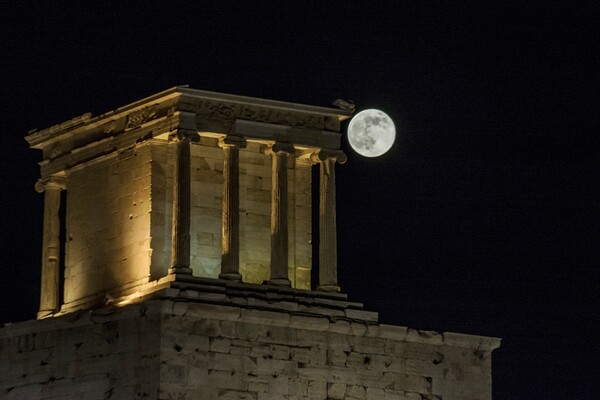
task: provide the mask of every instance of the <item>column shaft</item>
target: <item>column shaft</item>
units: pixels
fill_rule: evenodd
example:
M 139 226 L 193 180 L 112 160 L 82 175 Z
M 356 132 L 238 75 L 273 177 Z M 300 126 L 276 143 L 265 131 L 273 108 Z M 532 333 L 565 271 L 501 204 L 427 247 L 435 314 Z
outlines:
M 337 281 L 337 238 L 336 215 L 336 199 L 335 162 L 345 163 L 347 159 L 346 155 L 340 150 L 324 149 L 312 154 L 310 158 L 313 163 L 319 163 L 320 170 L 319 213 L 319 281 L 317 290 L 339 292 L 340 288 Z
M 272 176 L 271 199 L 271 275 L 269 283 L 274 285 L 289 286 L 291 285 L 288 275 L 288 219 L 287 215 L 288 203 L 287 172 L 287 158 L 289 154 L 293 154 L 293 146 L 276 143 L 271 149 L 272 159 Z
M 190 267 L 190 222 L 191 214 L 190 210 L 191 204 L 191 171 L 190 173 L 191 163 L 190 148 L 191 142 L 199 140 L 199 136 L 196 132 L 188 131 L 179 131 L 178 136 L 179 140 L 177 144 L 177 156 L 175 168 L 173 206 L 173 223 L 171 267 L 168 273 L 185 274 L 191 274 L 192 270 Z
M 51 178 L 51 180 L 38 186 L 38 190 L 45 190 L 44 207 L 44 222 L 41 279 L 40 302 L 39 311 L 37 315 L 38 319 L 48 316 L 58 311 L 60 307 L 59 301 L 60 275 L 60 222 L 59 213 L 61 198 L 61 190 L 64 189 L 64 182 L 59 182 Z
M 239 248 L 240 244 L 239 233 L 239 148 L 245 146 L 244 138 L 232 137 L 226 137 L 222 142 L 224 154 L 223 175 L 222 225 L 222 260 L 220 278 L 241 281 L 241 275 L 239 272 Z
M 336 218 L 335 174 L 335 158 L 328 158 L 320 163 L 320 190 L 319 213 L 319 282 L 318 289 L 326 291 L 340 291 L 337 280 L 337 241 Z

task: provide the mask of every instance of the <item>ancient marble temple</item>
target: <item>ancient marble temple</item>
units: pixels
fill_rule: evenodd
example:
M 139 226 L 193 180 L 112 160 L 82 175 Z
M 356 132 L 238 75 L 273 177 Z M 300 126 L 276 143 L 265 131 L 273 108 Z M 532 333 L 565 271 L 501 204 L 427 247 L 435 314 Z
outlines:
M 349 301 L 338 285 L 335 178 L 336 166 L 347 159 L 340 149 L 341 123 L 352 115 L 346 110 L 297 104 L 175 87 L 97 117 L 87 114 L 26 136 L 31 147 L 42 150 L 41 176 L 35 188 L 44 195 L 44 210 L 40 302 L 37 319 L 0 327 L 0 399 L 86 399 L 331 400 L 491 400 L 491 356 L 500 339 L 448 332 L 440 333 L 380 323 L 376 312 L 364 310 L 361 303 Z M 311 275 L 313 236 L 318 237 L 318 271 Z M 318 203 L 318 220 L 313 225 L 311 206 Z M 319 170 L 318 182 L 311 182 L 313 168 Z M 313 184 L 320 198 L 312 202 Z
M 50 128 L 30 133 L 26 138 L 32 147 L 42 150 L 41 177 L 35 188 L 45 193 L 44 232 L 40 318 L 92 306 L 109 299 L 121 304 L 173 286 L 175 281 L 204 282 L 193 278 L 219 279 L 210 284 L 222 285 L 229 281 L 287 287 L 307 290 L 311 288 L 311 168 L 315 163 L 321 167 L 321 235 L 322 263 L 318 290 L 339 292 L 336 279 L 335 162 L 345 162 L 345 156 L 340 150 L 340 122 L 350 116 L 348 111 L 249 98 L 176 87 L 95 118 L 87 114 Z M 66 219 L 58 221 L 62 189 L 66 192 Z M 64 297 L 61 303 L 59 270 L 64 262 Z M 66 224 L 66 241 L 60 244 L 60 223 Z M 60 247 L 64 245 L 64 260 L 60 260 Z

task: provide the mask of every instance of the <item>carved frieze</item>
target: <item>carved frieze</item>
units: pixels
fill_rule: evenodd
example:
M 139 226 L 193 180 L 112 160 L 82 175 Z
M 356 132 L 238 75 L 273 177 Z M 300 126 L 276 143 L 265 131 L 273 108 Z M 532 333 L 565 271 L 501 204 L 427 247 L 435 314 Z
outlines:
M 127 115 L 126 120 L 126 129 L 132 129 L 138 127 L 146 122 L 156 118 L 158 111 L 159 107 L 158 103 L 139 110 L 137 110 Z
M 326 124 L 325 116 L 316 115 L 305 113 L 274 109 L 256 105 L 240 104 L 232 102 L 214 101 L 203 99 L 196 99 L 189 102 L 183 102 L 179 105 L 181 111 L 193 112 L 200 116 L 208 119 L 225 120 L 231 120 L 240 119 L 252 121 L 261 122 L 314 129 L 324 129 L 334 127 L 329 120 Z
M 52 147 L 48 155 L 49 160 L 50 159 L 54 159 L 61 155 L 63 152 L 62 148 L 60 144 L 61 143 L 55 143 Z
M 116 121 L 112 120 L 103 124 L 101 128 L 103 133 L 108 134 L 113 133 L 115 130 L 117 125 Z

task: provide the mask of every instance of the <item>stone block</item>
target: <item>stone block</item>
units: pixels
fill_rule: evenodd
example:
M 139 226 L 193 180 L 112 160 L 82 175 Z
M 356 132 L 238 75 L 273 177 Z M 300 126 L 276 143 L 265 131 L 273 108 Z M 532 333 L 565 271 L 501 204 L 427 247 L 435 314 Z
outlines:
M 218 392 L 218 400 L 255 400 L 258 398 L 258 394 L 256 393 L 244 391 L 234 390 L 223 390 Z
M 347 309 L 343 312 L 345 312 L 347 318 L 373 322 L 377 322 L 378 320 L 378 313 L 376 312 L 360 310 L 351 309 Z
M 412 329 L 408 329 L 407 334 L 406 341 L 408 342 L 421 343 L 425 343 L 433 345 L 439 345 L 443 344 L 444 338 L 442 334 L 432 331 L 428 331 Z
M 264 345 L 256 345 L 251 348 L 250 355 L 251 357 L 262 358 L 267 358 L 272 357 L 271 354 L 271 346 L 263 344 Z
M 449 398 L 464 399 L 492 400 L 492 392 L 490 383 L 468 382 L 455 381 L 440 379 L 433 379 L 432 393 L 440 395 L 444 399 Z
M 214 337 L 210 338 L 209 345 L 209 351 L 213 352 L 222 353 L 229 353 L 231 346 L 231 341 L 230 339 Z
M 186 385 L 188 377 L 188 367 L 185 365 L 178 365 L 170 363 L 164 363 L 160 365 L 160 377 L 161 381 L 173 383 L 180 385 Z
M 221 333 L 221 325 L 218 320 L 212 319 L 203 318 L 197 320 L 193 322 L 193 326 L 191 332 L 200 335 L 207 337 L 210 336 L 219 336 Z
M 311 363 L 312 359 L 312 353 L 313 355 L 312 349 L 308 348 L 298 347 L 291 347 L 290 350 L 290 358 L 295 361 L 296 361 L 300 364 L 307 364 Z
M 209 369 L 243 373 L 247 375 L 254 373 L 257 367 L 256 360 L 257 359 L 245 356 L 241 356 L 237 354 L 228 354 L 214 353 L 208 353 L 208 365 Z
M 287 328 L 281 328 L 282 325 L 287 325 L 290 319 L 290 315 L 286 313 L 249 309 L 241 309 L 241 317 L 243 321 L 265 325 L 273 325 L 276 329 L 269 330 L 266 336 L 270 338 L 274 336 L 283 336 L 282 340 L 288 337 L 296 337 L 296 332 Z
M 272 394 L 287 395 L 290 393 L 289 377 L 285 374 L 283 374 L 277 371 L 274 371 L 272 377 L 268 383 L 268 392 Z
M 220 321 L 227 320 L 225 321 L 239 320 L 241 316 L 241 309 L 236 307 L 232 307 L 209 304 L 198 303 L 189 308 L 186 314 L 189 318 L 198 319 L 198 321 L 203 320 L 216 320 L 218 325 Z M 170 306 L 174 302 L 160 302 L 166 305 L 162 308 L 168 313 Z
M 356 352 L 360 353 L 377 354 L 386 354 L 385 340 L 380 338 L 375 338 L 359 336 L 352 336 L 348 338 L 351 349 Z
M 307 392 L 309 399 L 322 400 L 327 400 L 327 385 L 326 381 L 322 380 L 308 380 L 308 387 Z
M 347 356 L 345 351 L 336 349 L 328 349 L 326 350 L 327 358 L 327 365 L 341 366 L 345 366 L 346 364 Z
M 444 376 L 444 372 L 445 368 L 441 365 L 437 365 L 433 362 L 420 360 L 406 359 L 405 362 L 405 369 L 406 373 L 432 377 L 440 377 Z
M 251 352 L 251 349 L 248 347 L 240 347 L 232 345 L 230 350 L 229 353 L 238 356 L 245 356 L 249 357 Z
M 289 360 L 291 355 L 291 352 L 290 347 L 286 346 L 278 345 L 270 345 L 270 354 L 274 359 L 285 360 Z
M 314 380 L 323 379 L 331 383 L 336 383 L 353 384 L 357 382 L 360 377 L 357 371 L 347 368 L 332 366 L 320 366 L 310 367 L 308 366 L 299 370 L 299 378 L 310 380 Z
M 258 190 L 267 190 L 271 187 L 266 188 L 264 187 L 263 182 L 263 178 L 260 176 L 251 176 L 245 175 L 240 177 L 240 186 L 243 188 Z
M 345 397 L 346 390 L 347 386 L 346 384 L 338 383 L 329 383 L 327 386 L 327 393 L 328 399 L 339 399 L 343 400 Z
M 287 376 L 297 376 L 299 370 L 297 362 L 286 360 L 278 360 L 267 358 L 256 358 L 256 365 L 255 374 L 259 376 L 270 376 L 275 373 L 284 374 Z
M 292 315 L 290 319 L 289 325 L 291 329 L 300 329 L 304 330 L 308 328 L 319 331 L 323 331 L 327 330 L 330 325 L 329 321 L 326 317 L 316 316 Z
M 269 389 L 268 381 L 262 381 L 250 380 L 248 383 L 248 390 L 251 392 L 267 392 Z
M 422 400 L 422 396 L 418 393 L 414 393 L 408 392 L 389 389 L 385 389 L 385 399 L 388 400 Z
M 400 372 L 405 373 L 406 371 L 406 364 L 405 366 L 406 361 L 405 359 L 393 357 L 394 358 L 390 358 L 390 360 L 386 367 L 386 371 L 391 372 Z
M 395 373 L 384 373 L 384 372 L 371 369 L 363 368 L 357 368 L 356 373 L 357 378 L 356 378 L 355 382 L 359 382 L 367 387 L 376 388 L 380 388 L 393 387 L 393 384 L 397 377 Z
M 475 366 L 469 365 L 457 364 L 451 363 L 453 364 L 449 364 L 447 378 L 450 379 L 462 381 L 473 382 L 491 383 L 491 368 L 482 366 Z M 448 367 L 447 364 L 443 366 Z
M 369 400 L 385 400 L 385 392 L 383 389 L 368 387 L 366 389 L 366 399 Z
M 424 361 L 430 362 L 434 365 L 441 363 L 444 359 L 445 355 L 441 352 L 442 348 L 438 346 L 432 346 L 427 344 L 421 343 L 412 343 L 408 342 L 405 347 L 402 356 L 403 358 L 408 359 Z
M 210 386 L 220 389 L 246 390 L 247 388 L 243 378 L 243 374 L 231 371 L 209 370 L 208 373 L 208 381 L 210 382 Z
M 411 374 L 404 374 L 400 373 L 398 374 L 394 374 L 395 378 L 394 380 L 393 389 L 398 390 L 402 390 L 412 392 L 416 392 L 422 394 L 430 394 L 434 393 L 432 384 L 433 380 L 431 377 L 417 375 Z
M 347 398 L 350 398 L 360 400 L 366 400 L 367 396 L 366 389 L 364 386 L 358 385 L 348 385 L 347 389 L 345 394 Z

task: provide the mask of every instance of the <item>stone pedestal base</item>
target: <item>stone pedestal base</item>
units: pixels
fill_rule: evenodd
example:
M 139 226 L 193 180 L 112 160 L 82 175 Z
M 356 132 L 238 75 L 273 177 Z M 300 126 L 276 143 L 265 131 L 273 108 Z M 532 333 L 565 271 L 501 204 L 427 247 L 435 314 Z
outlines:
M 491 351 L 499 345 L 499 339 L 457 334 L 415 330 L 404 327 L 380 324 L 373 320 L 376 314 L 350 307 L 341 294 L 306 292 L 286 288 L 252 287 L 227 281 L 222 292 L 208 280 L 190 279 L 190 282 L 175 282 L 182 289 L 170 288 L 163 291 L 168 298 L 150 300 L 124 307 L 113 306 L 82 312 L 77 315 L 16 323 L 0 328 L 0 357 L 2 369 L 0 391 L 3 400 L 84 399 L 184 399 L 222 400 L 227 399 L 397 399 L 491 400 Z M 204 291 L 192 290 L 196 285 L 204 287 Z M 285 301 L 273 301 L 273 295 Z
M 187 274 L 191 275 L 193 271 L 191 268 L 187 267 L 170 267 L 168 271 L 169 274 Z
M 223 279 L 228 280 L 241 282 L 242 278 L 241 274 L 237 273 L 222 273 L 220 274 L 219 275 L 219 279 Z
M 54 313 L 53 311 L 45 310 L 44 311 L 40 311 L 38 312 L 36 317 L 37 319 L 41 319 L 49 317 L 53 315 Z
M 272 285 L 281 286 L 291 287 L 291 282 L 289 279 L 281 278 L 276 278 L 268 281 L 268 284 Z
M 336 285 L 319 285 L 317 289 L 318 291 L 333 292 L 337 292 L 339 293 L 341 289 L 340 286 Z

